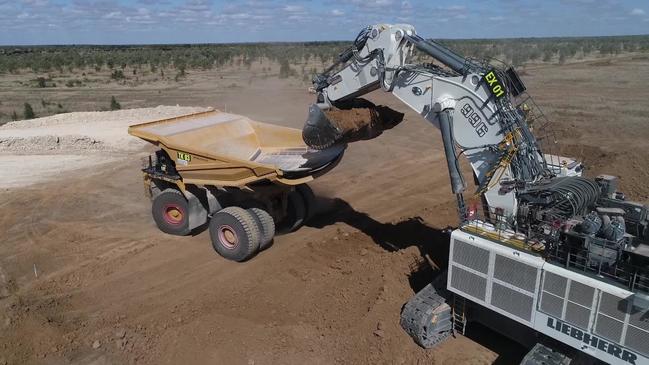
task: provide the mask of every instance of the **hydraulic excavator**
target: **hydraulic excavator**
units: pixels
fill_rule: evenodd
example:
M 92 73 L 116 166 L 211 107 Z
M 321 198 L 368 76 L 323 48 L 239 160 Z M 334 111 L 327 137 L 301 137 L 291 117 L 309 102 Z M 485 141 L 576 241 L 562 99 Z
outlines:
M 378 89 L 393 95 L 440 130 L 453 194 L 457 200 L 460 224 L 451 234 L 447 270 L 404 305 L 400 322 L 405 331 L 422 347 L 431 348 L 456 333 L 464 333 L 467 323 L 479 322 L 531 348 L 521 363 L 530 364 L 566 364 L 578 359 L 582 362 L 603 361 L 613 364 L 649 364 L 649 226 L 646 206 L 626 199 L 617 189 L 617 178 L 605 174 L 593 179 L 581 177 L 583 166 L 575 160 L 556 156 L 549 150 L 556 142 L 547 120 L 531 97 L 515 69 L 495 61 L 466 58 L 435 41 L 419 36 L 412 25 L 377 24 L 363 29 L 350 47 L 342 52 L 335 63 L 314 78 L 313 85 L 317 95 L 316 103 L 312 104 L 302 133 L 305 143 L 316 150 L 349 143 L 358 131 L 331 117 L 330 110 L 346 110 L 358 104 L 359 97 Z M 469 161 L 477 187 L 476 192 L 469 192 L 459 164 L 461 155 Z M 434 59 L 434 63 L 411 64 L 414 49 Z M 464 203 L 468 192 L 481 204 Z

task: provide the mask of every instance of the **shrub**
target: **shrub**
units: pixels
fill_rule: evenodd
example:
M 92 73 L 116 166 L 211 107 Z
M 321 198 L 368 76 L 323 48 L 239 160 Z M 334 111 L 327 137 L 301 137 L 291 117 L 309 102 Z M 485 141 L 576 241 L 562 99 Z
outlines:
M 24 105 L 24 119 L 32 119 L 36 117 L 36 115 L 33 110 L 32 106 L 27 102 L 25 102 Z
M 125 78 L 124 74 L 122 70 L 114 70 L 111 75 L 111 79 L 118 80 L 120 80 Z
M 287 59 L 282 59 L 281 61 L 280 59 L 280 64 L 279 77 L 282 78 L 287 78 L 289 77 L 291 73 L 291 69 L 289 63 Z
M 110 106 L 110 110 L 120 110 L 121 108 L 121 104 L 116 100 L 114 96 L 111 97 Z

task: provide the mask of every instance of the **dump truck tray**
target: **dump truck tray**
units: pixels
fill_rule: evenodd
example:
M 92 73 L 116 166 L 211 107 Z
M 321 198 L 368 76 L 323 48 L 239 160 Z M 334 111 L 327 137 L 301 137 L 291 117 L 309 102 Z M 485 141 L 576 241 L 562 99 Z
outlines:
M 316 150 L 309 147 L 302 141 L 301 130 L 255 121 L 243 116 L 214 110 L 130 126 L 128 132 L 163 149 L 175 164 L 175 168 L 185 184 L 228 186 L 238 187 L 264 180 L 290 185 L 295 185 L 307 182 L 333 168 L 341 158 L 347 146 L 339 145 L 323 150 Z

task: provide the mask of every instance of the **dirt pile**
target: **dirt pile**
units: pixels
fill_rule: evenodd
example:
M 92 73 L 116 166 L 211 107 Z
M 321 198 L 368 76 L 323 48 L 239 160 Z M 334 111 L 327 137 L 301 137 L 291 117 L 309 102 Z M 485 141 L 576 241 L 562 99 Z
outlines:
M 0 138 L 0 150 L 14 152 L 34 152 L 35 150 L 46 151 L 60 150 L 69 151 L 96 150 L 101 150 L 106 149 L 106 145 L 102 141 L 86 136 L 63 136 L 48 135 L 44 136 L 20 137 L 8 137 Z
M 161 106 L 153 108 L 145 108 L 104 112 L 79 112 L 60 114 L 36 119 L 12 122 L 0 127 L 0 166 L 4 167 L 0 188 L 12 188 L 37 183 L 51 177 L 62 176 L 67 172 L 94 165 L 99 165 L 117 158 L 128 158 L 125 152 L 138 153 L 147 143 L 127 134 L 128 125 L 178 116 L 207 110 L 207 108 L 168 106 Z

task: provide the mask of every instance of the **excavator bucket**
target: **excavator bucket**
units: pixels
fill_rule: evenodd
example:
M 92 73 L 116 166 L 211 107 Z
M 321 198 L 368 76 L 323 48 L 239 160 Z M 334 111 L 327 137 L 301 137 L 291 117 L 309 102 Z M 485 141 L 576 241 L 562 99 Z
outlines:
M 333 123 L 329 119 L 322 109 L 317 104 L 313 104 L 309 106 L 308 118 L 303 128 L 302 135 L 304 142 L 310 147 L 320 150 L 325 149 L 339 142 L 343 136 L 343 131 L 341 130 Z
M 302 132 L 303 141 L 309 146 L 315 149 L 325 149 L 337 144 L 346 144 L 352 142 L 371 139 L 380 135 L 384 130 L 391 129 L 402 121 L 404 114 L 385 106 L 377 106 L 364 99 L 355 99 L 337 106 L 322 110 L 317 104 L 312 104 L 309 109 L 308 117 Z

